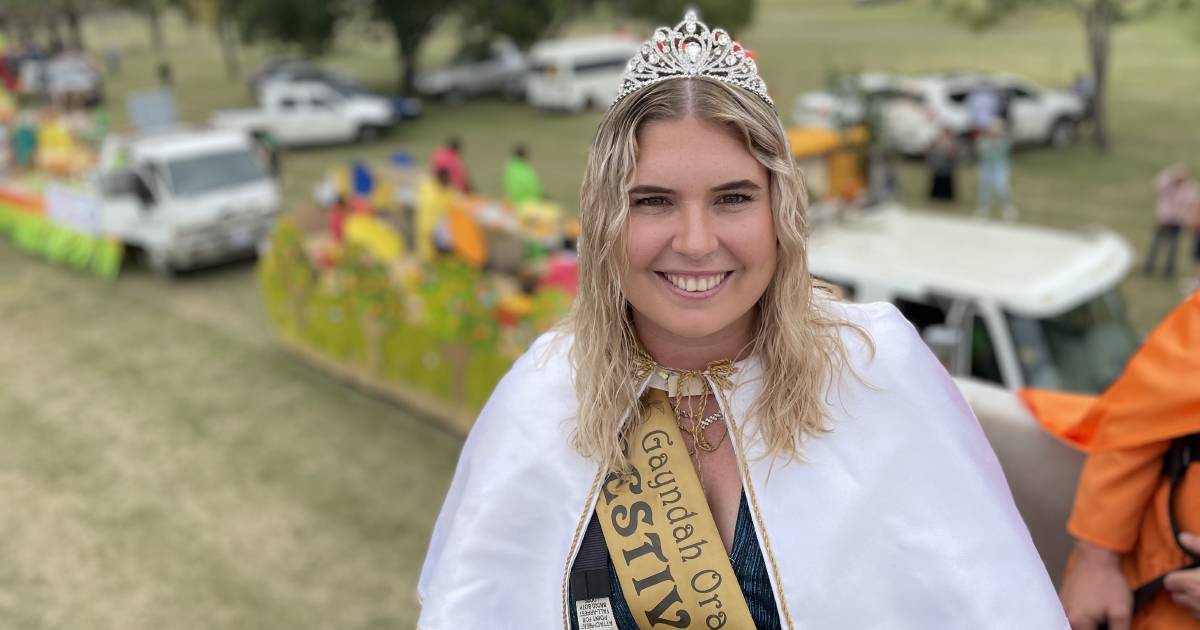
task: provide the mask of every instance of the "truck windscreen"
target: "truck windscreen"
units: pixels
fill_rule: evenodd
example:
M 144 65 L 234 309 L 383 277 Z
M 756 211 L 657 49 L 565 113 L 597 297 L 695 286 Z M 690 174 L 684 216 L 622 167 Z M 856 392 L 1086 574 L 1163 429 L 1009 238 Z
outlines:
M 167 161 L 167 169 L 174 194 L 181 197 L 194 196 L 225 188 L 235 187 L 266 178 L 266 174 L 257 157 L 246 148 L 228 151 L 216 152 L 189 158 Z
M 1138 346 L 1138 339 L 1128 321 L 1123 302 L 1115 288 L 1060 315 L 1046 318 L 1031 318 L 1007 313 L 1007 322 L 1011 332 L 1026 386 L 1063 391 L 1096 394 L 1101 392 L 1119 376 L 1129 358 Z

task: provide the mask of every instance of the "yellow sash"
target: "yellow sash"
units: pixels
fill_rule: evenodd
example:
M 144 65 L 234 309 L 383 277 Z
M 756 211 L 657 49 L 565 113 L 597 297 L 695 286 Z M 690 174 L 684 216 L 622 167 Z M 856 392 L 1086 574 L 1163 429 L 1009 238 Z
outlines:
M 597 512 L 611 558 L 631 613 L 641 630 L 659 630 L 663 628 L 754 628 L 754 624 L 725 550 L 665 392 L 652 388 L 642 401 L 644 422 L 631 431 L 627 443 L 633 472 L 625 476 L 610 475 L 602 487 Z

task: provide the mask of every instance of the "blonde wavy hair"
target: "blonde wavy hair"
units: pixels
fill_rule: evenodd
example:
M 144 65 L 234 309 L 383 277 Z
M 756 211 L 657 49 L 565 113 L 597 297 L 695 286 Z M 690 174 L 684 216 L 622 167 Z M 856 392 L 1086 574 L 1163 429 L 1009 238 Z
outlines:
M 581 192 L 579 252 L 579 290 L 577 302 L 563 326 L 575 335 L 570 353 L 578 404 L 574 448 L 614 472 L 629 469 L 619 423 L 637 404 L 639 384 L 634 382 L 635 360 L 641 350 L 619 277 L 627 264 L 625 234 L 629 210 L 628 193 L 633 184 L 640 130 L 651 122 L 692 116 L 724 126 L 744 141 L 748 151 L 768 170 L 770 196 L 777 242 L 777 268 L 758 304 L 757 330 L 750 350 L 762 363 L 762 390 L 742 427 L 753 424 L 765 441 L 768 456 L 799 456 L 802 440 L 827 429 L 823 387 L 839 364 L 847 362 L 839 328 L 854 326 L 835 318 L 817 302 L 834 298 L 826 286 L 814 282 L 808 271 L 806 252 L 806 192 L 777 113 L 750 91 L 709 79 L 693 78 L 662 81 L 625 97 L 602 119 L 591 145 Z

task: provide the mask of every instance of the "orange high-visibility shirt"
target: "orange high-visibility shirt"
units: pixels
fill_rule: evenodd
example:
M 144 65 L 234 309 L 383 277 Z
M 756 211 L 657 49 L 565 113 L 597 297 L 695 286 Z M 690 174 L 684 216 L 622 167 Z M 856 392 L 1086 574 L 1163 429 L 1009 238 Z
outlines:
M 1102 396 L 1093 399 L 1051 392 L 1029 391 L 1020 393 L 1046 429 L 1068 443 L 1090 453 L 1082 471 L 1068 530 L 1075 538 L 1122 554 L 1122 569 L 1132 589 L 1190 562 L 1176 543 L 1168 517 L 1169 481 L 1164 475 L 1162 459 L 1174 438 L 1200 432 L 1200 292 L 1180 304 L 1150 335 L 1118 379 Z M 1171 601 L 1169 592 L 1162 590 L 1135 619 L 1134 630 L 1200 630 L 1200 622 Z M 1200 465 L 1190 466 L 1174 497 L 1179 530 L 1200 533 Z

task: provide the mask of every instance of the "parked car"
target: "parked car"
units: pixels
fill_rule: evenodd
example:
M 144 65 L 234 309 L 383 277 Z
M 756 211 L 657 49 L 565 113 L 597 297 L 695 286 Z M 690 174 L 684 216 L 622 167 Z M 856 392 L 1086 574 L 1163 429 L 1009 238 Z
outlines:
M 257 98 L 263 85 L 273 78 L 279 77 L 289 72 L 294 68 L 311 67 L 310 63 L 302 59 L 291 57 L 272 57 L 262 62 L 249 73 L 246 79 L 247 88 L 250 95 Z
M 386 95 L 371 89 L 357 79 L 347 74 L 314 65 L 306 61 L 291 59 L 281 59 L 270 65 L 264 64 L 249 83 L 253 94 L 261 103 L 263 90 L 266 86 L 284 83 L 324 83 L 345 98 L 368 96 L 386 100 L 391 103 L 394 119 L 398 121 L 418 118 L 424 109 L 419 98 Z
M 639 43 L 624 37 L 590 37 L 548 41 L 537 44 L 530 53 L 530 71 L 525 82 L 527 101 L 538 108 L 563 110 L 575 112 L 596 107 L 607 107 L 616 98 L 627 63 L 639 50 Z
M 112 235 L 134 251 L 154 270 L 164 274 L 254 254 L 259 242 L 264 239 L 281 208 L 282 198 L 277 182 L 270 178 L 251 138 L 244 133 L 206 129 L 175 129 L 135 135 L 110 134 L 102 145 L 97 168 L 85 178 L 86 188 L 79 193 L 99 207 L 101 232 Z
M 55 100 L 64 99 L 76 99 L 85 106 L 92 107 L 102 104 L 104 97 L 104 89 L 103 80 L 99 71 L 85 56 L 74 54 L 63 54 L 51 59 L 28 58 L 21 63 L 20 70 L 19 91 L 22 96 L 31 97 L 45 96 Z
M 458 102 L 467 97 L 496 93 L 518 99 L 523 91 L 523 79 L 528 67 L 526 56 L 513 43 L 506 40 L 497 40 L 487 44 L 469 44 L 461 48 L 451 63 L 444 67 L 420 73 L 415 80 L 416 91 L 425 96 Z
M 938 136 L 939 129 L 945 128 L 961 136 L 969 134 L 970 120 L 966 105 L 969 94 L 987 84 L 996 90 L 1000 102 L 1008 104 L 1009 131 L 1016 144 L 1042 144 L 1059 147 L 1074 141 L 1078 124 L 1084 114 L 1084 105 L 1077 95 L 1065 90 L 1042 89 L 1023 79 L 1005 74 L 950 73 L 907 77 L 870 73 L 851 78 L 847 86 L 834 91 L 809 92 L 798 96 L 792 116 L 797 124 L 834 126 L 859 123 L 864 121 L 867 97 L 878 99 L 884 133 L 892 146 L 902 153 L 915 156 L 924 154 Z
M 386 133 L 395 120 L 392 103 L 388 99 L 372 95 L 344 95 L 326 84 L 317 82 L 274 82 L 264 85 L 260 109 L 220 110 L 212 113 L 211 124 L 217 128 L 238 130 L 254 135 L 270 135 L 280 146 L 299 146 L 376 140 Z
M 812 274 L 837 286 L 854 302 L 889 301 L 899 308 L 945 365 L 981 423 L 1003 467 L 1017 503 L 1051 575 L 1059 578 L 1072 543 L 1063 526 L 1070 512 L 1082 456 L 1046 433 L 1014 393 L 1027 387 L 1092 394 L 1102 392 L 1119 374 L 1140 342 L 1126 316 L 1118 286 L 1133 264 L 1132 248 L 1121 236 L 1104 229 L 1072 231 L 980 220 L 943 213 L 912 211 L 893 204 L 865 211 L 861 217 L 817 224 L 808 243 Z

